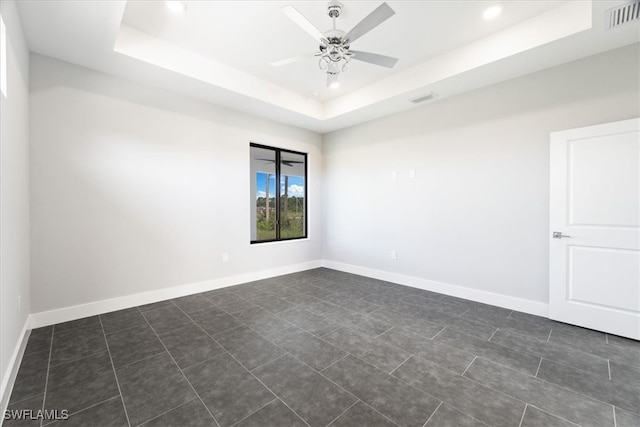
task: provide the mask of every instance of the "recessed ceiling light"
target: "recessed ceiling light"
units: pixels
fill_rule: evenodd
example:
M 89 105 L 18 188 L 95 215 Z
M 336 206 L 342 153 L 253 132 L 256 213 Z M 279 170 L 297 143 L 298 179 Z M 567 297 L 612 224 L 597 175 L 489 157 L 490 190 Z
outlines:
M 502 11 L 502 7 L 497 5 L 495 6 L 489 7 L 489 8 L 485 10 L 483 14 L 483 18 L 487 20 L 493 19 L 500 15 Z
M 178 13 L 182 13 L 186 12 L 187 8 L 186 4 L 182 1 L 176 1 L 170 0 L 172 1 L 167 0 L 169 1 L 165 1 L 166 6 L 171 12 Z

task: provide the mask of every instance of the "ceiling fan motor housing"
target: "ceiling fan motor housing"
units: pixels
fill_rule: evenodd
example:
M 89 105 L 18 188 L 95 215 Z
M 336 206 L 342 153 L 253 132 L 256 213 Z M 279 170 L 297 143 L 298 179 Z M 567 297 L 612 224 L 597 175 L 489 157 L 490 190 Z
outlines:
M 337 18 L 340 16 L 342 9 L 342 3 L 336 0 L 333 0 L 329 1 L 327 6 L 328 16 L 331 18 Z

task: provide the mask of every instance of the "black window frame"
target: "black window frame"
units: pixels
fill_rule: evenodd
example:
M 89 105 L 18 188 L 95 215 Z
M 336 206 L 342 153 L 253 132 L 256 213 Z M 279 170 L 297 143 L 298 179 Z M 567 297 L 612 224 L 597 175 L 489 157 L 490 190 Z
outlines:
M 307 239 L 309 234 L 308 225 L 308 153 L 301 152 L 293 150 L 256 143 L 251 142 L 249 147 L 271 150 L 275 152 L 275 180 L 276 184 L 275 199 L 275 208 L 276 218 L 275 223 L 276 239 L 255 240 L 251 239 L 250 244 L 255 244 L 296 240 Z M 304 214 L 303 223 L 304 236 L 283 238 L 281 237 L 280 222 L 281 217 L 280 204 L 281 193 L 280 188 L 281 178 L 282 152 L 304 156 L 304 203 L 303 210 Z M 252 209 L 256 209 L 255 199 L 255 193 L 252 196 Z M 255 176 L 251 176 L 251 179 L 255 179 Z M 250 162 L 253 160 L 250 156 Z M 268 207 L 268 199 L 266 202 Z

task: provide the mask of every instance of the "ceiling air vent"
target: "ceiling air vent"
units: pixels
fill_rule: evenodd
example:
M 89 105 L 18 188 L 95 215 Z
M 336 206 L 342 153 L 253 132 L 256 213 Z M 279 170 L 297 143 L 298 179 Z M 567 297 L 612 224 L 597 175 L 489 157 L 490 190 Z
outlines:
M 411 102 L 416 104 L 428 101 L 433 99 L 437 97 L 437 96 L 438 95 L 433 92 L 427 92 L 429 93 L 413 98 L 410 99 Z
M 606 15 L 606 28 L 609 29 L 615 28 L 632 21 L 640 19 L 640 0 L 634 0 L 617 7 L 607 10 Z

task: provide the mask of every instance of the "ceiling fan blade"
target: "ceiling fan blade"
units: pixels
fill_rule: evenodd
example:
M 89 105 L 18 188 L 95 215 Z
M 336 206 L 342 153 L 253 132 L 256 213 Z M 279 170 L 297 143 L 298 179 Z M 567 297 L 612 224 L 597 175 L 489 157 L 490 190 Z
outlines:
M 302 55 L 289 58 L 277 61 L 270 63 L 270 65 L 274 67 L 278 67 L 283 66 L 302 61 L 308 59 L 315 57 L 315 53 L 311 53 L 313 54 Z
M 317 41 L 322 44 L 326 43 L 326 40 L 322 32 L 316 28 L 313 24 L 296 9 L 292 6 L 285 6 L 282 10 L 289 18 Z
M 395 14 L 395 12 L 387 3 L 383 3 L 375 9 L 346 34 L 345 39 L 350 44 Z
M 399 59 L 383 55 L 367 52 L 358 51 L 350 50 L 350 53 L 352 53 L 352 59 L 354 59 L 389 68 L 393 68 Z

